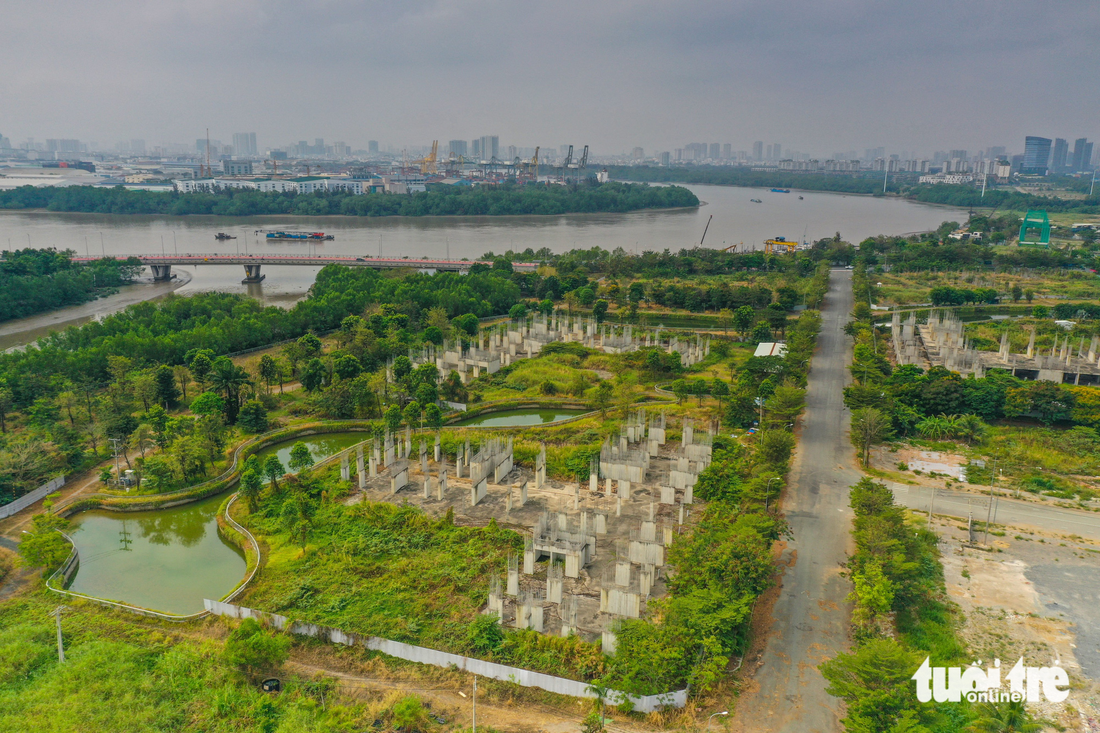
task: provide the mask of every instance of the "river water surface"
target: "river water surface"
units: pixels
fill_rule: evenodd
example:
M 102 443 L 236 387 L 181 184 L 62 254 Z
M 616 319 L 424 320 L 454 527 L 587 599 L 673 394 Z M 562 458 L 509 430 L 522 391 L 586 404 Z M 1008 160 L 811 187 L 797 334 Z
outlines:
M 0 212 L 0 248 L 49 247 L 72 250 L 79 254 L 239 253 L 372 255 L 477 258 L 488 252 L 547 248 L 555 252 L 597 247 L 611 250 L 620 247 L 629 252 L 676 250 L 697 246 L 712 215 L 705 246 L 759 248 L 764 240 L 778 235 L 793 240 L 815 240 L 838 233 L 850 242 L 878 234 L 896 234 L 933 229 L 945 220 L 960 217 L 957 210 L 899 199 L 817 192 L 773 193 L 766 189 L 713 186 L 689 186 L 705 204 L 699 208 L 614 214 L 584 214 L 547 217 L 424 217 L 420 218 L 292 217 L 168 217 L 12 212 Z M 262 284 L 242 285 L 243 268 L 237 264 L 173 268 L 192 277 L 179 293 L 218 291 L 248 294 L 270 304 L 287 306 L 304 297 L 320 268 L 307 266 L 263 266 L 266 279 Z M 332 233 L 336 239 L 322 243 L 268 242 L 260 229 L 296 229 Z M 18 344 L 23 329 L 30 333 L 22 342 L 41 337 L 44 324 L 5 323 L 0 349 Z M 100 317 L 121 307 L 118 302 L 98 301 L 88 306 Z M 64 310 L 44 330 L 70 325 Z M 217 231 L 237 236 L 235 240 L 215 241 Z M 89 317 L 86 309 L 73 319 Z

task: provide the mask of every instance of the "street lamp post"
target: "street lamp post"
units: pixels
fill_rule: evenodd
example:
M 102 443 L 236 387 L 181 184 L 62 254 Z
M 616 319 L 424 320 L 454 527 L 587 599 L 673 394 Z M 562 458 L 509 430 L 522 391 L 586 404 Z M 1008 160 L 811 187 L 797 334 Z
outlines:
M 768 480 L 765 497 L 766 503 L 766 513 L 769 509 L 770 491 L 770 486 L 772 481 L 780 479 L 777 477 L 773 477 Z
M 727 716 L 729 711 L 722 711 L 711 714 L 708 718 L 704 731 L 708 730 L 712 719 L 717 716 Z

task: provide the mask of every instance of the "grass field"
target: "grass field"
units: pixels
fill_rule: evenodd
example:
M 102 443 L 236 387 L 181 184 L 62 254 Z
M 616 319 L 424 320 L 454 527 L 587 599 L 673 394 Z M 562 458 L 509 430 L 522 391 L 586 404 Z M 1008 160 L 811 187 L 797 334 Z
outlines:
M 929 290 L 937 287 L 946 286 L 958 289 L 996 288 L 1003 295 L 1001 303 L 1013 303 L 1009 295 L 1013 285 L 1018 284 L 1023 291 L 1033 290 L 1033 303 L 1053 305 L 1066 300 L 1100 300 L 1100 277 L 1090 272 L 1078 271 L 1064 271 L 1056 273 L 1015 273 L 984 271 L 976 272 L 962 271 L 958 272 L 919 272 L 881 273 L 873 275 L 874 281 L 881 284 L 879 304 L 898 306 L 930 302 Z M 1020 304 L 1026 304 L 1026 300 L 1021 297 Z
M 92 606 L 77 605 L 62 616 L 66 663 L 58 664 L 55 623 L 48 614 L 57 604 L 56 597 L 37 589 L 0 605 L 0 732 L 51 731 L 199 731 L 206 732 L 255 731 L 294 733 L 340 731 L 363 728 L 375 715 L 362 704 L 342 705 L 331 699 L 325 707 L 306 681 L 284 675 L 284 692 L 278 696 L 267 695 L 221 655 L 226 627 L 217 621 L 200 629 L 188 628 L 189 636 L 175 636 L 177 630 L 134 622 L 134 617 L 114 615 Z

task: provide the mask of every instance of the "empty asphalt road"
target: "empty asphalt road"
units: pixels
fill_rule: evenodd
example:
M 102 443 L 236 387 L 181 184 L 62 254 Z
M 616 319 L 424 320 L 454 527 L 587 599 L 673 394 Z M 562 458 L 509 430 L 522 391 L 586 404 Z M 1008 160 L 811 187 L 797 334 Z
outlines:
M 851 341 L 842 331 L 853 305 L 850 271 L 832 271 L 829 291 L 822 308 L 822 328 L 809 374 L 804 420 L 783 508 L 793 532 L 793 540 L 783 549 L 782 562 L 786 566 L 763 657 L 751 690 L 743 696 L 732 729 L 749 732 L 798 733 L 840 731 L 840 702 L 825 692 L 825 683 L 816 666 L 847 648 L 850 610 L 846 598 L 851 588 L 841 572 L 849 550 L 851 514 L 848 504 L 848 487 L 859 479 L 853 450 L 848 439 L 848 413 L 844 410 L 842 389 L 848 381 Z

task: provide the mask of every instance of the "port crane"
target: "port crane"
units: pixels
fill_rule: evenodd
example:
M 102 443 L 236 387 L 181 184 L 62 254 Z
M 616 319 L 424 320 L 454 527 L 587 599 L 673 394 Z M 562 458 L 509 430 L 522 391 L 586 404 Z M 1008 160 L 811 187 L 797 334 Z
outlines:
M 420 165 L 420 172 L 425 175 L 438 173 L 437 161 L 438 149 L 438 140 L 433 140 L 430 154 L 419 161 Z
M 776 237 L 765 241 L 765 254 L 790 254 L 795 252 L 798 246 L 798 242 L 786 240 L 784 237 Z

